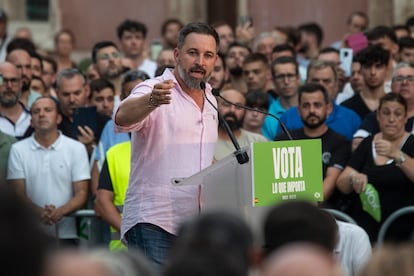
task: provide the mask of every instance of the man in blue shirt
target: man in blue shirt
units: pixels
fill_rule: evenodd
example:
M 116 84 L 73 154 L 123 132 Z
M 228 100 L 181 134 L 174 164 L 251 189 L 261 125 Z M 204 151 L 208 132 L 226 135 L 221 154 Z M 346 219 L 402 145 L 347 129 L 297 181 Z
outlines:
M 337 73 L 335 68 L 335 64 L 328 62 L 317 60 L 311 62 L 308 68 L 307 79 L 307 83 L 318 83 L 322 85 L 327 89 L 330 99 L 332 102 L 332 111 L 326 120 L 327 127 L 344 136 L 351 142 L 353 135 L 359 127 L 361 123 L 360 117 L 353 111 L 345 107 L 334 104 L 338 91 L 338 82 Z M 303 123 L 298 112 L 297 107 L 293 107 L 289 109 L 282 115 L 281 120 L 289 130 L 294 129 L 303 128 Z M 279 134 L 282 130 L 279 124 L 278 129 Z

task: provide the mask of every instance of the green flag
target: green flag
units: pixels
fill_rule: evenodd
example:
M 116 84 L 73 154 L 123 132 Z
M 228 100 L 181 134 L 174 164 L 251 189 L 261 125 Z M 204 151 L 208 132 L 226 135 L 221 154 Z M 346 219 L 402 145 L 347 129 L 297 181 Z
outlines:
M 362 205 L 363 210 L 373 217 L 377 222 L 381 222 L 381 210 L 380 199 L 378 193 L 378 192 L 373 185 L 368 183 L 366 187 L 365 191 L 361 192 L 360 194 L 360 198 Z

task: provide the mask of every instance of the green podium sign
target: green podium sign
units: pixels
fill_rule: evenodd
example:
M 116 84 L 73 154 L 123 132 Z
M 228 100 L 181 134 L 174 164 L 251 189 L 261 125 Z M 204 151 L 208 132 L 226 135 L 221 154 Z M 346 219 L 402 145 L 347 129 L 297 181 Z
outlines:
M 320 139 L 308 139 L 304 140 L 296 140 L 269 142 L 252 143 L 252 160 L 251 164 L 252 168 L 252 184 L 253 206 L 267 206 L 287 200 L 296 200 L 323 201 L 323 184 L 322 161 L 322 148 Z

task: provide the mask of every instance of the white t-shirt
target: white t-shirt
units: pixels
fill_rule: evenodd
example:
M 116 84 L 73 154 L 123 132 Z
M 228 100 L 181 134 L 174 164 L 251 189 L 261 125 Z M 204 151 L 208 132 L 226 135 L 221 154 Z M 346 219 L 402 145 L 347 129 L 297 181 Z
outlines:
M 31 116 L 28 110 L 23 107 L 23 105 L 22 104 L 23 110 L 16 123 L 11 122 L 9 119 L 0 115 L 0 127 L 1 131 L 11 136 L 18 138 L 22 138 L 29 127 L 31 123 Z
M 149 59 L 145 59 L 142 64 L 138 67 L 138 70 L 141 70 L 145 72 L 152 78 L 155 76 L 155 72 L 157 68 L 157 64 L 153 61 Z
M 362 228 L 357 225 L 350 223 L 348 223 L 337 220 L 338 229 L 339 233 L 339 240 L 336 246 L 335 250 L 335 254 L 338 258 L 345 276 L 349 276 L 358 275 L 363 266 L 364 266 L 370 257 L 372 252 L 372 248 L 367 233 Z
M 86 149 L 83 144 L 68 137 L 60 133 L 58 139 L 48 149 L 42 146 L 35 140 L 33 135 L 12 145 L 8 166 L 8 179 L 25 179 L 26 196 L 36 205 L 43 207 L 47 204 L 52 204 L 59 207 L 67 203 L 74 195 L 73 183 L 78 181 L 90 179 L 89 163 Z M 77 238 L 77 234 L 75 220 L 73 217 L 64 217 L 58 224 L 58 238 L 65 239 Z M 46 232 L 53 236 L 56 236 L 56 229 L 54 225 L 50 226 L 44 225 Z

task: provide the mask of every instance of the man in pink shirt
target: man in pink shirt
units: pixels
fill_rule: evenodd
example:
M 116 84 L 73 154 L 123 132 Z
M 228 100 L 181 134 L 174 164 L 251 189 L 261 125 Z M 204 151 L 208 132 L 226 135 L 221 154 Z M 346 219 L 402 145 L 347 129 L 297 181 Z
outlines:
M 201 186 L 173 186 L 170 179 L 177 177 L 188 177 L 207 167 L 212 163 L 217 137 L 218 121 L 217 112 L 211 104 L 207 102 L 205 96 L 212 104 L 218 105 L 211 91 L 211 86 L 207 84 L 205 95 L 200 87 L 201 82 L 207 82 L 215 63 L 219 46 L 219 37 L 212 27 L 203 23 L 190 23 L 180 31 L 178 44 L 174 54 L 177 65 L 173 71 L 167 68 L 161 76 L 145 81 L 134 88 L 130 96 L 121 103 L 114 117 L 117 130 L 132 132 L 131 169 L 128 189 L 126 195 L 121 228 L 122 239 L 127 242 L 128 246 L 140 248 L 155 264 L 162 265 L 166 258 L 172 241 L 181 222 L 198 213 L 200 208 L 201 194 Z

